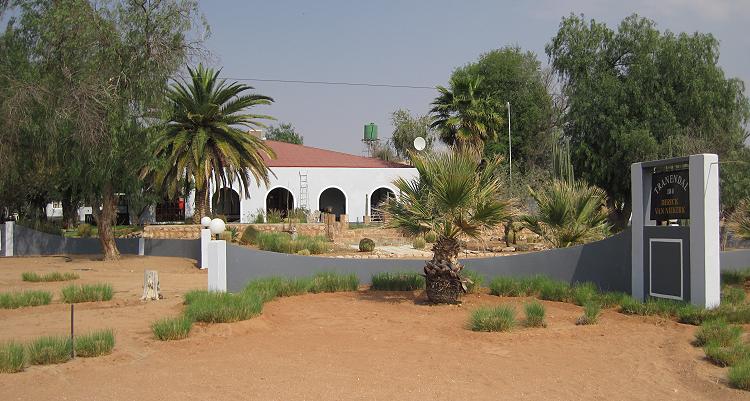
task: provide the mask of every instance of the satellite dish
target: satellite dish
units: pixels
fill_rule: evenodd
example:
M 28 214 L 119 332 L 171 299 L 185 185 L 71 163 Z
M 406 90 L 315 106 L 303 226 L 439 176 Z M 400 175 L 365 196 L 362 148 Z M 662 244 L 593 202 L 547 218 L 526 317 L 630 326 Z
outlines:
M 426 146 L 426 142 L 424 138 L 422 137 L 416 137 L 414 140 L 413 144 L 415 149 L 418 151 L 420 151 L 424 150 Z

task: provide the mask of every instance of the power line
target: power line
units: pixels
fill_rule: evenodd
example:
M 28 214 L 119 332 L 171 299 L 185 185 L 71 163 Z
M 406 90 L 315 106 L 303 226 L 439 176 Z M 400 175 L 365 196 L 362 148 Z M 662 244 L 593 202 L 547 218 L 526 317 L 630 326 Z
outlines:
M 253 78 L 245 78 L 227 77 L 226 80 L 245 81 L 270 82 L 283 83 L 308 84 L 329 85 L 354 86 L 375 87 L 397 88 L 418 89 L 425 89 L 434 90 L 437 89 L 433 86 L 405 85 L 370 83 L 354 82 L 332 81 L 318 81 L 296 80 L 269 79 Z

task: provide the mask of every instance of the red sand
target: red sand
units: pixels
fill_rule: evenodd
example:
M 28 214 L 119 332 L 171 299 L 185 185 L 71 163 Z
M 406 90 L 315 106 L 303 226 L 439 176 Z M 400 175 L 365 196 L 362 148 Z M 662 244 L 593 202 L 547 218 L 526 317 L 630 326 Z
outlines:
M 547 301 L 548 328 L 518 328 L 508 333 L 475 333 L 464 328 L 470 310 L 481 304 L 513 304 L 521 316 L 524 299 L 477 295 L 467 296 L 462 306 L 429 306 L 421 303 L 422 295 L 361 291 L 354 293 L 320 294 L 278 299 L 266 305 L 263 315 L 245 322 L 196 326 L 188 339 L 174 342 L 154 341 L 148 325 L 158 318 L 180 314 L 182 295 L 191 288 L 205 288 L 206 274 L 185 258 L 127 257 L 114 264 L 79 258 L 67 263 L 61 258 L 17 258 L 0 260 L 0 287 L 2 291 L 36 288 L 54 289 L 53 305 L 13 310 L 0 310 L 0 340 L 26 341 L 40 335 L 65 334 L 69 331 L 69 306 L 59 303 L 59 289 L 68 283 L 23 283 L 20 278 L 22 272 L 72 271 L 83 268 L 77 283 L 110 282 L 116 290 L 113 301 L 75 305 L 77 333 L 103 328 L 115 328 L 118 342 L 112 355 L 89 359 L 79 358 L 66 364 L 28 367 L 24 373 L 0 374 L 0 400 L 70 399 L 75 400 L 198 400 L 221 399 L 294 400 L 467 400 L 750 400 L 750 393 L 728 388 L 725 368 L 718 368 L 704 360 L 702 350 L 689 345 L 695 328 L 656 318 L 632 317 L 606 310 L 597 326 L 575 326 L 574 321 L 582 312 L 578 306 Z M 139 302 L 144 269 L 158 269 L 165 300 L 146 303 Z

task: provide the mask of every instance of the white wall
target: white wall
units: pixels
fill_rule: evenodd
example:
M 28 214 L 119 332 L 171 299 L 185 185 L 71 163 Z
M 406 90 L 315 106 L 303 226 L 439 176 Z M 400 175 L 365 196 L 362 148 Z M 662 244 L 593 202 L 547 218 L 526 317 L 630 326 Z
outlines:
M 240 214 L 242 223 L 249 223 L 260 208 L 266 213 L 266 197 L 269 191 L 278 187 L 283 187 L 290 191 L 293 196 L 293 202 L 295 209 L 300 203 L 300 171 L 307 171 L 308 199 L 308 209 L 313 210 L 319 210 L 319 197 L 324 190 L 331 187 L 339 188 L 346 195 L 346 212 L 350 222 L 363 221 L 365 214 L 369 215 L 369 198 L 372 193 L 379 188 L 385 187 L 397 193 L 393 181 L 399 177 L 410 178 L 417 177 L 419 172 L 414 168 L 311 168 L 289 167 L 275 167 L 270 169 L 277 177 L 270 176 L 270 183 L 268 187 L 251 185 L 249 198 L 245 197 L 239 182 L 235 182 L 232 187 L 240 196 Z M 186 202 L 186 216 L 192 216 L 193 210 L 194 193 L 191 193 Z M 211 198 L 216 189 L 212 184 Z

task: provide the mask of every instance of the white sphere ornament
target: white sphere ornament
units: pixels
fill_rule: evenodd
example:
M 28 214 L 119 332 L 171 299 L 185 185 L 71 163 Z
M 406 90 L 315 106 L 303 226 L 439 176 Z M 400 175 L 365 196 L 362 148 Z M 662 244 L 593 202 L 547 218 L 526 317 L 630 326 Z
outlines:
M 212 234 L 217 235 L 218 235 L 224 232 L 226 226 L 224 221 L 220 219 L 216 218 L 212 220 L 211 221 L 209 226 Z
M 205 216 L 201 218 L 200 223 L 203 228 L 208 228 L 211 222 L 212 221 L 210 217 L 206 216 Z
M 426 145 L 426 140 L 422 137 L 420 136 L 415 138 L 413 143 L 414 147 L 417 151 L 421 151 L 425 149 Z

